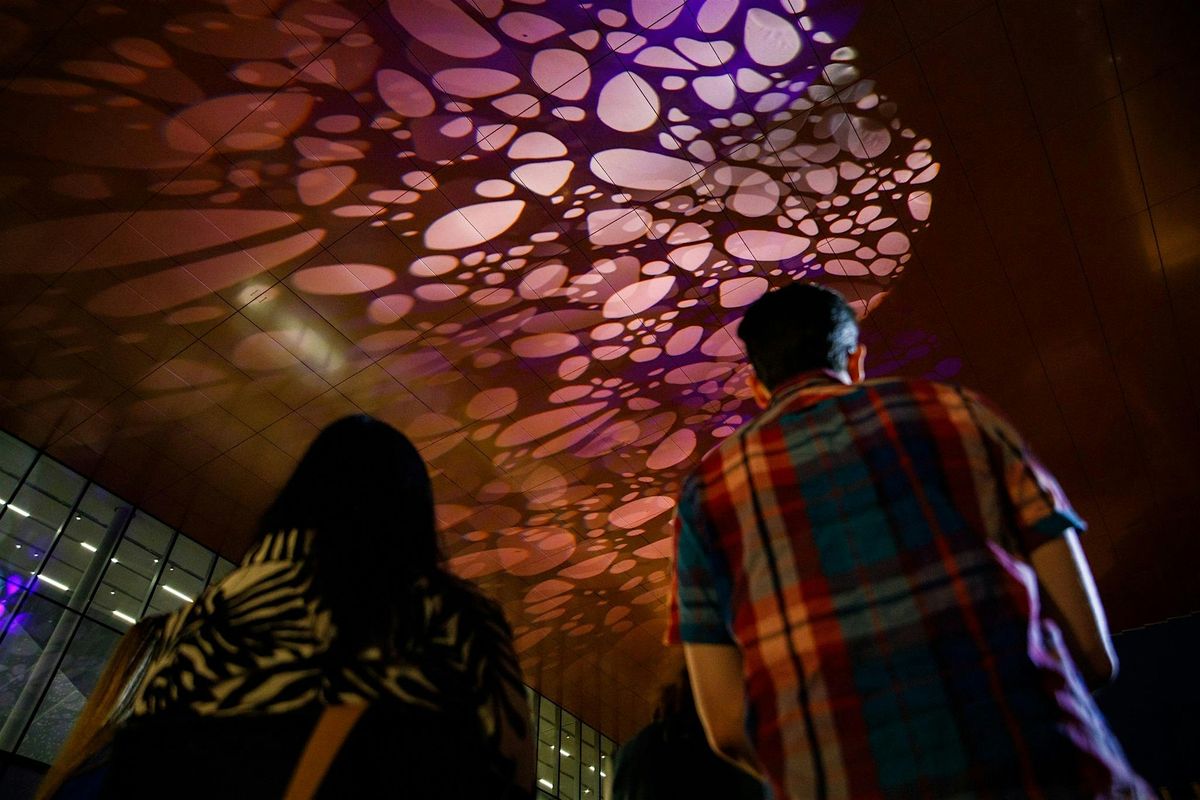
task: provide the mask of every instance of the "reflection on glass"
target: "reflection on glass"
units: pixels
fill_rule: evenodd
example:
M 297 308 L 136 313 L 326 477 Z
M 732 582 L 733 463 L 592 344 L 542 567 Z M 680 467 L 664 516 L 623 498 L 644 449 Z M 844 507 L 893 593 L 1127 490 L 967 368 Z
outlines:
M 222 557 L 218 557 L 213 568 L 212 574 L 209 580 L 209 585 L 214 585 L 220 582 L 235 566 L 232 562 Z
M 597 732 L 588 725 L 582 725 L 580 739 L 580 763 L 581 769 L 580 776 L 581 796 L 587 800 L 595 800 L 600 797 L 599 755 L 597 745 Z
M 579 725 L 578 718 L 563 710 L 560 732 L 559 753 L 559 797 L 577 798 L 579 793 L 580 742 Z
M 87 616 L 123 630 L 140 618 L 151 597 L 151 588 L 163 567 L 173 534 L 169 527 L 142 512 L 135 512 L 107 567 Z
M 538 797 L 559 800 L 600 800 L 608 796 L 605 782 L 615 746 L 612 741 L 551 701 L 527 688 L 536 738 L 537 771 L 536 786 Z
M 538 706 L 538 720 L 536 754 L 537 758 L 536 781 L 538 788 L 557 795 L 557 787 L 559 727 L 559 709 L 555 704 L 541 697 Z
M 235 566 L 141 511 L 133 513 L 124 525 L 129 504 L 10 436 L 0 433 L 0 734 L 6 748 L 40 761 L 52 761 L 120 635 L 143 614 L 173 610 L 201 593 L 208 582 L 222 578 Z M 75 609 L 85 610 L 82 620 Z
M 95 566 L 96 559 L 111 558 L 112 542 L 105 542 L 118 511 L 128 504 L 93 483 L 83 495 L 54 544 L 42 572 L 41 581 L 46 584 L 54 580 L 70 586 L 72 593 L 78 590 L 86 572 Z M 67 602 L 67 595 L 55 598 Z M 87 598 L 76 598 L 76 602 L 83 603 Z
M 5 503 L 13 497 L 15 490 L 36 456 L 36 451 L 18 440 L 0 431 L 0 501 Z
M 177 536 L 165 569 L 161 572 L 158 585 L 151 596 L 149 613 L 162 613 L 172 611 L 196 599 L 204 587 L 214 559 L 213 553 L 183 536 Z
M 36 451 L 12 437 L 0 432 L 0 518 L 10 517 L 6 520 L 0 519 L 0 631 L 2 631 L 10 613 L 14 613 L 25 588 L 29 585 L 31 576 L 26 559 L 29 555 L 20 539 L 13 538 L 6 534 L 19 520 L 21 508 L 13 512 L 7 503 L 14 499 L 18 486 L 36 457 Z
M 77 631 L 45 696 L 39 706 L 32 723 L 21 741 L 18 754 L 47 763 L 53 761 L 100 675 L 106 661 L 115 647 L 120 634 L 110 628 L 84 619 Z
M 6 723 L 14 706 L 56 626 L 64 614 L 71 615 L 63 606 L 43 597 L 31 594 L 23 604 L 20 613 L 11 618 L 0 644 L 0 663 L 5 667 L 5 675 L 14 679 L 0 681 L 0 727 Z
M 85 484 L 82 477 L 43 455 L 34 465 L 28 476 L 5 505 L 0 520 L 0 567 L 9 578 L 19 580 L 38 575 L 33 581 L 34 590 L 65 603 L 79 575 L 65 564 L 47 564 L 47 555 Z
M 614 765 L 613 759 L 616 747 L 613 741 L 605 736 L 600 736 L 600 765 L 599 770 L 601 781 L 602 800 L 609 800 L 611 783 L 608 773 Z

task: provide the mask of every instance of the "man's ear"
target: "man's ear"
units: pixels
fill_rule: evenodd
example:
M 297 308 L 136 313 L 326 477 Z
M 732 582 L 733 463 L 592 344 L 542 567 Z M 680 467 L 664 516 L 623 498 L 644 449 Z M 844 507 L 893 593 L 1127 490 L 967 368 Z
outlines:
M 867 349 L 865 344 L 859 343 L 849 354 L 847 365 L 847 371 L 852 383 L 860 383 L 864 381 L 866 376 L 865 371 L 865 362 Z
M 769 408 L 771 397 L 771 391 L 763 384 L 755 373 L 751 372 L 748 382 L 753 394 L 754 399 L 758 407 L 763 410 Z

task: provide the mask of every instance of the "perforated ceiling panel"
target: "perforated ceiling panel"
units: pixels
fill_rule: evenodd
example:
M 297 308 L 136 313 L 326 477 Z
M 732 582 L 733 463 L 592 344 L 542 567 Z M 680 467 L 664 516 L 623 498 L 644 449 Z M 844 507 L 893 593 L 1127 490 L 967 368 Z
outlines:
M 9 4 L 4 16 L 3 183 L 4 424 L 234 557 L 247 543 L 255 518 L 321 425 L 362 409 L 408 432 L 431 464 L 451 567 L 504 600 L 530 681 L 618 737 L 643 718 L 665 660 L 660 646 L 669 576 L 669 523 L 682 473 L 752 413 L 735 326 L 744 308 L 770 286 L 803 277 L 839 287 L 860 311 L 877 370 L 972 378 L 969 354 L 940 294 L 980 269 L 936 257 L 910 287 L 905 273 L 941 221 L 939 163 L 949 151 L 960 171 L 1012 132 L 976 123 L 967 80 L 940 92 L 936 44 L 946 37 L 917 5 L 791 0 L 610 0 L 605 2 L 196 0 L 166 3 Z M 1004 15 L 989 4 L 943 22 L 959 29 Z M 873 313 L 896 287 L 914 299 Z M 964 208 L 956 201 L 945 224 L 961 232 Z

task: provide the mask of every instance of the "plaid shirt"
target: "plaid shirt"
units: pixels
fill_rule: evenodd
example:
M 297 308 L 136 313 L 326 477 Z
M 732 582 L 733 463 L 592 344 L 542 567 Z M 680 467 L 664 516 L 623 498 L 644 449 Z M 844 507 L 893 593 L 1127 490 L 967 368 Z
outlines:
M 824 372 L 804 374 L 778 388 L 769 409 L 707 455 L 682 489 L 676 524 L 676 571 L 668 641 L 735 645 L 742 652 L 749 737 L 777 797 L 1151 797 L 1127 763 L 1070 660 L 1057 625 L 1040 614 L 1037 582 L 1028 560 L 1034 548 L 1082 524 L 1052 477 L 1033 457 L 1016 431 L 978 396 L 953 386 L 891 378 L 847 386 Z

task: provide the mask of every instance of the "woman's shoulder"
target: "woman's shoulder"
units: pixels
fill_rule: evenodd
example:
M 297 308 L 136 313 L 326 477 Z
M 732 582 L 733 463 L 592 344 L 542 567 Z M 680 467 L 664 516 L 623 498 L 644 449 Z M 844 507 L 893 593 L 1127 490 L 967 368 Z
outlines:
M 504 618 L 502 609 L 498 602 L 487 595 L 475 584 L 469 580 L 447 573 L 443 573 L 432 582 L 435 591 L 442 594 L 451 608 L 484 616 Z
M 489 597 L 472 582 L 448 573 L 444 573 L 429 580 L 429 590 L 436 600 L 443 616 L 457 619 L 459 627 L 471 632 L 486 631 L 498 638 L 509 641 L 512 637 L 511 629 L 499 603 Z

